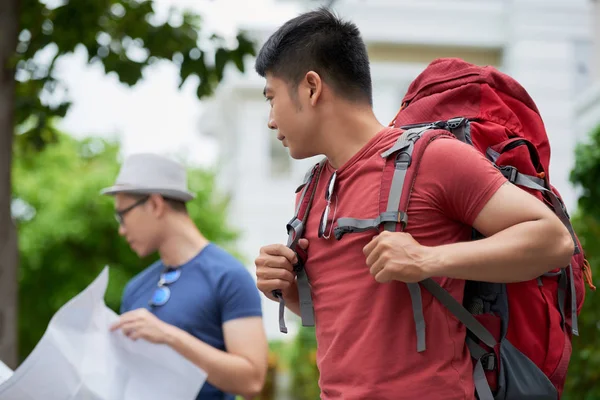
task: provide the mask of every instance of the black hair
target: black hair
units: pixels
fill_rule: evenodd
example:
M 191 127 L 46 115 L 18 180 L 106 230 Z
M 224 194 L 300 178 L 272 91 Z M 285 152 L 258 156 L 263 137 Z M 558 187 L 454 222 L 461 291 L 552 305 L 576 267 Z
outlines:
M 366 47 L 359 30 L 354 23 L 343 21 L 326 8 L 319 9 L 302 14 L 288 21 L 272 34 L 259 51 L 255 65 L 256 72 L 263 77 L 268 73 L 288 82 L 295 88 L 307 72 L 314 71 L 339 95 L 350 101 L 367 102 L 372 106 L 372 85 L 369 61 Z
M 167 197 L 165 197 L 161 195 L 161 196 L 167 205 L 173 210 L 180 213 L 184 213 L 187 214 L 188 212 L 186 203 L 182 201 Z M 136 200 L 140 200 L 145 197 L 149 197 L 149 195 L 131 194 L 127 194 Z
M 171 207 L 171 209 L 177 212 L 187 214 L 188 212 L 186 203 L 182 201 L 164 197 L 164 199 L 167 204 Z

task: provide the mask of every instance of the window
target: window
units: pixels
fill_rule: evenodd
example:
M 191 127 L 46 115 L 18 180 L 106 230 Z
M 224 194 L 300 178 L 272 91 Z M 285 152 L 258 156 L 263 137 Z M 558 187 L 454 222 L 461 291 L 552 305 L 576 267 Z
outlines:
M 399 82 L 399 95 L 400 93 L 398 104 L 398 108 L 400 108 L 403 99 L 407 93 L 409 87 L 412 82 L 412 80 L 403 80 Z M 412 78 L 416 78 L 416 76 Z
M 593 78 L 591 65 L 592 65 L 593 48 L 591 41 L 585 40 L 579 40 L 574 42 L 574 64 L 575 72 L 574 70 L 575 77 L 574 86 L 575 96 L 576 96 L 591 86 Z
M 270 150 L 270 174 L 272 178 L 281 178 L 288 177 L 291 171 L 291 158 L 287 150 L 277 138 L 276 133 L 268 130 Z

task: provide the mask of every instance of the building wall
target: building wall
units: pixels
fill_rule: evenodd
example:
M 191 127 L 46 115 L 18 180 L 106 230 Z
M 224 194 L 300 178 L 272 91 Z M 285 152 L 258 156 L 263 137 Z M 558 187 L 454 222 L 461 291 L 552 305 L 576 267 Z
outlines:
M 593 33 L 590 56 L 592 60 L 592 64 L 590 76 L 592 78 L 587 83 L 586 87 L 579 93 L 576 99 L 575 111 L 577 122 L 577 128 L 580 140 L 586 140 L 588 134 L 594 129 L 600 126 L 600 1 L 596 0 L 590 0 L 592 8 L 592 21 Z
M 507 11 L 508 25 L 503 68 L 523 85 L 537 104 L 544 120 L 549 137 L 552 151 L 550 170 L 550 177 L 553 184 L 560 190 L 568 209 L 572 211 L 576 205 L 577 196 L 568 179 L 574 160 L 574 148 L 578 137 L 573 106 L 576 99 L 586 81 L 586 74 L 582 75 L 578 74 L 576 56 L 578 47 L 584 44 L 589 44 L 590 30 L 589 5 L 588 1 L 558 1 L 519 0 L 513 1 Z
M 590 0 L 592 9 L 593 21 L 592 25 L 593 29 L 593 44 L 594 52 L 593 61 L 594 59 L 593 66 L 594 78 L 596 82 L 600 82 L 600 0 Z

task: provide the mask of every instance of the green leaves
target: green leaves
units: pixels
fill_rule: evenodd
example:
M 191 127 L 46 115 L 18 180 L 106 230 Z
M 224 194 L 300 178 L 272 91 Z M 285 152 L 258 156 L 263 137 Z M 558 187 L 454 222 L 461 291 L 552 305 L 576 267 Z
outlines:
M 14 111 L 17 134 L 15 138 L 13 174 L 13 204 L 18 218 L 20 247 L 20 307 L 19 338 L 21 357 L 26 356 L 41 336 L 52 314 L 93 279 L 105 264 L 111 265 L 111 285 L 108 290 L 107 303 L 114 308 L 118 307 L 122 286 L 128 278 L 148 264 L 149 260 L 139 260 L 118 236 L 110 199 L 97 195 L 100 188 L 109 185 L 116 175 L 119 144 L 98 139 L 78 141 L 56 131 L 52 124 L 53 118 L 65 116 L 70 106 L 65 84 L 56 78 L 55 65 L 60 58 L 79 49 L 86 49 L 88 63 L 101 63 L 106 73 L 114 73 L 123 84 L 132 86 L 139 82 L 146 67 L 160 60 L 174 63 L 179 70 L 182 85 L 192 76 L 198 76 L 197 97 L 202 98 L 212 94 L 223 78 L 225 69 L 232 64 L 242 71 L 244 55 L 254 54 L 254 45 L 241 33 L 237 38 L 237 47 L 229 45 L 216 36 L 202 31 L 202 19 L 192 12 L 170 13 L 164 21 L 156 15 L 152 0 L 64 0 L 60 1 L 20 0 L 19 14 L 7 17 L 18 21 L 21 30 L 12 63 L 16 82 L 14 105 L 8 99 L 5 104 Z M 192 171 L 189 178 L 199 188 L 200 198 L 190 205 L 190 213 L 209 238 L 230 248 L 237 234 L 227 227 L 225 212 L 228 199 L 216 197 L 212 174 L 204 171 Z M 9 126 L 4 134 L 13 135 Z
M 575 229 L 581 241 L 595 278 L 595 284 L 599 286 L 600 276 L 600 204 L 598 200 L 600 196 L 600 126 L 591 133 L 588 142 L 577 145 L 575 166 L 571 174 L 571 180 L 581 191 L 578 210 L 573 219 Z M 595 399 L 600 398 L 600 388 L 597 383 L 600 379 L 600 348 L 597 344 L 600 333 L 600 293 L 586 289 L 586 296 L 584 305 L 579 318 L 580 337 L 573 337 L 573 352 L 565 392 L 564 399 Z
M 20 246 L 19 291 L 19 347 L 21 359 L 25 358 L 41 337 L 52 315 L 67 301 L 89 284 L 105 265 L 110 265 L 110 282 L 106 298 L 108 307 L 118 310 L 121 294 L 126 281 L 156 259 L 156 254 L 141 261 L 118 234 L 118 227 L 113 215 L 114 207 L 112 199 L 98 194 L 101 189 L 112 184 L 118 172 L 119 143 L 97 138 L 78 140 L 57 132 L 58 139 L 36 154 L 16 147 L 13 168 L 13 212 L 17 218 Z M 228 199 L 219 195 L 211 171 L 189 169 L 189 186 L 196 194 L 196 199 L 189 203 L 188 212 L 208 239 L 232 250 L 238 235 L 228 224 L 226 218 Z
M 292 384 L 290 391 L 293 395 L 294 400 L 307 400 L 320 398 L 320 389 L 318 385 L 319 377 L 319 372 L 316 363 L 316 355 L 317 345 L 314 328 L 309 328 L 301 327 L 294 341 L 290 356 L 290 360 Z
M 38 134 L 42 132 L 45 121 L 54 116 L 64 116 L 70 105 L 67 96 L 60 96 L 60 100 L 52 102 L 40 100 L 40 96 L 55 93 L 63 93 L 65 88 L 54 76 L 55 63 L 60 57 L 73 52 L 81 46 L 87 50 L 89 63 L 101 63 L 106 73 L 114 73 L 123 84 L 133 86 L 142 78 L 144 69 L 157 61 L 164 60 L 172 62 L 178 67 L 181 80 L 180 87 L 192 76 L 198 77 L 197 97 L 201 98 L 211 95 L 223 78 L 225 69 L 232 63 L 239 71 L 244 71 L 244 56 L 255 55 L 254 44 L 241 32 L 237 37 L 237 47 L 229 47 L 220 37 L 202 32 L 202 19 L 197 15 L 188 11 L 178 14 L 172 9 L 164 22 L 158 19 L 151 0 L 118 0 L 64 1 L 54 8 L 49 8 L 38 0 L 22 0 L 20 20 L 21 30 L 15 61 L 17 82 L 15 125 L 20 125 L 27 121 L 39 125 L 33 128 L 28 137 L 35 142 L 35 149 L 45 142 Z
M 579 207 L 583 210 L 590 212 L 596 217 L 600 217 L 600 203 L 597 201 L 600 197 L 600 162 L 600 126 L 590 134 L 588 143 L 582 143 L 577 146 L 575 155 L 576 161 L 575 167 L 571 173 L 571 181 L 577 185 L 582 189 L 582 193 L 579 199 Z

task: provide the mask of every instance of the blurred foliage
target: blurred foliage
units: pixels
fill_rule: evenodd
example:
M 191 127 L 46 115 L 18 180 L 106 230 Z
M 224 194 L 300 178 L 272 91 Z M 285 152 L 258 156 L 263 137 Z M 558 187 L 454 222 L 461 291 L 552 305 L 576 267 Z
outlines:
M 73 52 L 79 47 L 86 50 L 89 63 L 100 63 L 107 73 L 114 73 L 123 84 L 134 85 L 142 78 L 144 68 L 158 61 L 167 60 L 177 66 L 181 80 L 180 87 L 190 76 L 198 77 L 197 97 L 201 98 L 212 94 L 223 77 L 225 67 L 231 63 L 244 72 L 244 55 L 255 54 L 254 45 L 243 33 L 237 34 L 237 46 L 228 46 L 222 37 L 202 31 L 202 19 L 194 13 L 171 11 L 166 20 L 160 20 L 155 13 L 153 0 L 124 0 L 60 1 L 20 0 L 20 15 L 14 17 L 20 21 L 20 33 L 13 64 L 16 70 L 15 125 L 25 127 L 20 139 L 25 140 L 34 148 L 39 148 L 56 139 L 56 133 L 48 122 L 54 116 L 64 117 L 70 105 L 67 89 L 54 75 L 55 66 L 60 57 Z
M 22 213 L 18 220 L 21 258 L 19 276 L 20 288 L 19 333 L 21 358 L 26 356 L 37 341 L 53 312 L 69 298 L 87 285 L 106 263 L 112 265 L 107 301 L 111 307 L 116 308 L 122 284 L 148 261 L 137 260 L 118 237 L 109 199 L 98 199 L 98 189 L 114 178 L 117 170 L 116 157 L 118 145 L 94 139 L 82 142 L 72 141 L 55 129 L 51 122 L 53 118 L 65 116 L 70 106 L 68 88 L 56 77 L 55 68 L 60 58 L 79 49 L 86 50 L 88 63 L 100 64 L 106 73 L 115 75 L 124 85 L 134 85 L 142 78 L 145 68 L 159 61 L 171 62 L 177 67 L 182 85 L 191 77 L 197 77 L 197 98 L 210 95 L 222 79 L 227 65 L 234 65 L 240 71 L 244 70 L 244 55 L 255 55 L 254 44 L 241 32 L 233 43 L 226 43 L 225 39 L 206 31 L 199 16 L 190 12 L 172 12 L 162 20 L 155 14 L 153 0 L 91 0 L 87 1 L 1 0 L 14 3 L 6 10 L 14 10 L 15 15 L 7 15 L 6 20 L 19 21 L 19 34 L 10 66 L 14 67 L 16 84 L 14 96 L 4 90 L 0 105 L 14 111 L 15 139 L 13 185 L 15 205 Z M 235 236 L 224 227 L 224 204 L 213 204 L 209 200 L 212 189 L 212 175 L 196 172 L 190 178 L 200 189 L 200 196 L 189 209 L 195 220 L 202 221 L 207 237 L 225 242 Z M 9 25 L 0 26 L 0 37 L 9 36 Z M 1 135 L 13 135 L 12 126 L 3 126 Z M 51 148 L 48 154 L 36 152 L 49 144 Z M 66 143 L 56 145 L 59 138 Z
M 594 282 L 597 286 L 600 278 L 600 126 L 591 133 L 588 142 L 579 144 L 576 149 L 576 157 L 575 166 L 571 174 L 571 180 L 581 191 L 577 213 L 573 219 L 575 229 L 581 241 L 595 278 Z M 600 399 L 600 293 L 587 290 L 585 302 L 579 318 L 579 337 L 573 337 L 573 350 L 565 392 L 565 399 L 579 400 Z
M 301 327 L 297 335 L 292 343 L 290 354 L 290 360 L 291 386 L 290 393 L 293 400 L 312 400 L 320 398 L 320 389 L 318 385 L 319 379 L 319 372 L 316 363 L 316 356 L 317 344 L 314 328 Z
M 25 358 L 42 336 L 52 315 L 71 298 L 87 286 L 106 265 L 110 265 L 110 281 L 106 297 L 106 304 L 117 312 L 123 287 L 129 279 L 156 259 L 156 255 L 140 260 L 118 234 L 118 226 L 113 213 L 114 207 L 112 198 L 99 195 L 99 191 L 113 183 L 119 169 L 118 158 L 119 144 L 98 138 L 79 140 L 60 134 L 60 140 L 47 146 L 43 152 L 34 154 L 16 147 L 13 169 L 13 213 L 17 220 L 20 244 L 19 293 L 19 352 L 21 359 Z M 188 204 L 189 213 L 207 238 L 229 249 L 233 247 L 238 234 L 226 222 L 227 199 L 217 196 L 213 173 L 204 170 L 188 169 L 190 189 L 198 196 Z
M 320 390 L 318 385 L 319 373 L 316 364 L 316 341 L 314 328 L 301 327 L 298 333 L 290 342 L 274 340 L 269 342 L 269 366 L 266 381 L 261 395 L 251 400 L 276 400 L 282 397 L 293 400 L 314 400 L 320 398 Z M 284 375 L 290 378 L 290 382 L 285 383 L 282 378 Z M 242 400 L 241 396 L 235 400 Z
M 316 363 L 316 352 L 317 346 L 314 328 L 306 327 L 301 327 L 291 342 L 270 342 L 270 349 L 271 354 L 270 358 L 276 366 L 276 370 L 278 374 L 287 374 L 290 378 L 290 385 L 285 392 L 290 399 L 295 400 L 312 400 L 320 398 L 320 390 L 318 385 L 319 377 L 319 373 Z M 275 393 L 281 393 L 281 388 L 275 387 Z

